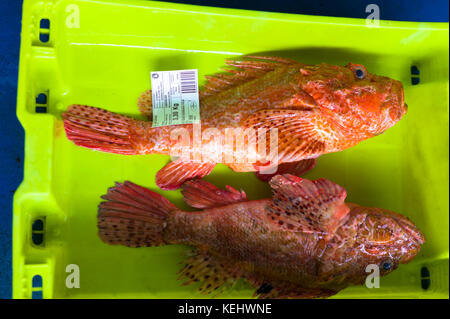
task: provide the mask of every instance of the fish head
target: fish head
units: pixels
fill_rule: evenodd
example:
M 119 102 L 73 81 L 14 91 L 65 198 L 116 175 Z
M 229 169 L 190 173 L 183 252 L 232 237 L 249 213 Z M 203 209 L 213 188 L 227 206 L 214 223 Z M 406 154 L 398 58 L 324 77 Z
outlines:
M 336 66 L 323 63 L 309 70 L 304 69 L 303 74 L 306 80 L 302 88 L 310 95 L 321 108 L 339 122 L 339 125 L 350 128 L 367 137 L 379 135 L 397 123 L 407 113 L 407 106 L 404 100 L 404 90 L 401 82 L 390 78 L 369 73 L 363 65 L 350 63 L 345 66 Z
M 346 203 L 350 210 L 345 221 L 337 230 L 332 239 L 326 242 L 321 265 L 319 269 L 319 276 L 332 287 L 339 290 L 351 284 L 356 285 L 364 284 L 370 274 L 375 274 L 379 276 L 384 276 L 397 269 L 399 265 L 409 263 L 418 253 L 425 240 L 424 236 L 416 226 L 406 217 L 388 210 L 377 208 L 364 207 L 354 204 Z
M 360 275 L 364 278 L 368 275 L 367 270 L 367 266 L 374 265 L 378 268 L 380 276 L 386 275 L 394 270 L 401 264 L 405 264 L 409 262 L 417 255 L 425 241 L 425 237 L 417 227 L 406 217 L 394 212 L 385 209 L 365 207 L 350 204 L 350 210 L 349 217 L 355 221 L 351 249 L 354 249 L 355 259 L 355 265 L 354 269 L 356 277 Z
M 341 101 L 349 108 L 351 113 L 358 115 L 363 125 L 362 127 L 370 134 L 376 135 L 380 134 L 397 123 L 407 112 L 407 106 L 404 101 L 404 93 L 403 86 L 401 82 L 390 78 L 369 73 L 363 65 L 350 63 L 346 67 L 351 71 L 354 77 L 354 81 L 349 84 L 349 88 L 338 91 L 338 95 L 342 94 L 343 99 Z
M 377 256 L 381 259 L 385 257 L 392 258 L 393 261 L 399 263 L 407 263 L 415 257 L 425 240 L 424 236 L 416 226 L 406 217 L 394 212 L 385 209 L 377 208 L 357 207 L 353 209 L 359 214 L 363 214 L 365 217 L 364 221 L 359 225 L 358 234 L 359 241 L 364 247 L 364 252 L 370 255 Z

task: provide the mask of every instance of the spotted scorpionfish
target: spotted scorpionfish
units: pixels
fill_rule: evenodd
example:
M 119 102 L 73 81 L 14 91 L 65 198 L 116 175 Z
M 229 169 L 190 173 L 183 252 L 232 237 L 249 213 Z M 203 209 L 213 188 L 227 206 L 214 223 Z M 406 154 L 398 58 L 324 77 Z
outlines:
M 252 129 L 256 132 L 260 129 L 277 129 L 277 153 L 273 155 L 268 141 L 265 146 L 258 146 L 253 161 L 242 161 L 242 149 L 237 149 L 235 139 L 223 139 L 219 142 L 211 138 L 202 138 L 197 144 L 194 140 L 193 124 L 152 127 L 152 91 L 145 91 L 138 101 L 139 109 L 150 121 L 142 121 L 97 108 L 81 105 L 72 105 L 63 113 L 64 125 L 67 137 L 77 145 L 106 152 L 122 154 L 172 154 L 179 152 L 179 141 L 170 137 L 174 128 L 186 128 L 190 141 L 183 147 L 188 149 L 187 156 L 181 157 L 162 168 L 156 175 L 156 184 L 163 189 L 177 189 L 187 180 L 208 175 L 219 161 L 237 172 L 254 172 L 262 179 L 268 180 L 276 174 L 291 173 L 298 176 L 313 167 L 317 157 L 323 154 L 340 151 L 353 146 L 364 140 L 382 133 L 400 120 L 407 110 L 401 82 L 385 77 L 369 73 L 364 66 L 350 63 L 346 67 L 327 64 L 307 65 L 287 58 L 248 56 L 238 60 L 228 60 L 227 64 L 232 68 L 226 72 L 207 77 L 207 83 L 199 93 L 200 105 L 201 132 L 213 128 L 223 131 L 229 128 Z M 213 161 L 208 154 L 216 153 L 218 144 L 225 155 Z M 268 174 L 268 168 L 275 165 L 279 169 L 272 174 Z M 264 174 L 257 173 L 266 170 Z
M 182 185 L 182 193 L 187 204 L 201 210 L 192 212 L 182 211 L 159 194 L 130 182 L 118 183 L 102 197 L 105 201 L 99 204 L 98 219 L 99 236 L 105 243 L 135 247 L 144 247 L 177 244 L 184 244 L 197 247 L 180 272 L 180 279 L 184 279 L 186 284 L 200 282 L 200 290 L 206 294 L 219 292 L 242 277 L 255 288 L 255 295 L 261 298 L 324 298 L 335 294 L 347 286 L 363 284 L 368 276 L 367 265 L 378 267 L 380 276 L 384 276 L 397 268 L 399 264 L 407 263 L 415 257 L 424 242 L 424 237 L 414 224 L 404 216 L 384 209 L 364 207 L 344 202 L 347 193 L 344 188 L 326 179 L 312 181 L 288 174 L 274 176 L 269 183 L 273 191 L 273 198 L 249 201 L 244 192 L 228 186 L 223 190 L 201 179 L 190 180 Z

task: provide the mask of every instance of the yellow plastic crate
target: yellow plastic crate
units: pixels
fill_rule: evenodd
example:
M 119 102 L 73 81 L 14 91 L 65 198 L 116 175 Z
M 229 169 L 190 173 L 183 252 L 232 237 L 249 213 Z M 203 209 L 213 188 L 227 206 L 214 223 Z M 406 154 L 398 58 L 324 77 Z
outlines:
M 205 75 L 217 72 L 226 58 L 253 53 L 290 57 L 311 64 L 325 62 L 342 65 L 351 62 L 364 64 L 371 72 L 403 81 L 409 111 L 405 118 L 384 134 L 343 152 L 322 156 L 309 178 L 325 177 L 346 187 L 349 201 L 393 210 L 410 217 L 426 235 L 427 241 L 418 257 L 411 263 L 382 278 L 380 288 L 351 287 L 339 293 L 335 298 L 448 298 L 449 207 L 448 138 L 449 65 L 448 24 L 380 21 L 380 28 L 368 28 L 363 20 L 247 11 L 141 1 L 114 1 L 25 0 L 23 10 L 17 114 L 26 132 L 24 179 L 14 198 L 13 237 L 13 297 L 18 298 L 100 298 L 104 297 L 141 298 L 198 298 L 203 296 L 195 292 L 196 286 L 181 286 L 175 275 L 188 247 L 174 246 L 134 249 L 103 244 L 97 235 L 96 216 L 100 197 L 116 181 L 130 180 L 159 192 L 182 208 L 186 208 L 179 191 L 160 191 L 155 184 L 155 173 L 169 160 L 165 155 L 123 156 L 92 151 L 76 146 L 66 139 L 60 114 L 71 103 L 91 105 L 138 117 L 136 102 L 140 93 L 150 87 L 149 71 L 174 70 L 198 68 L 202 85 Z M 250 200 L 270 196 L 269 186 L 257 180 L 252 173 L 235 173 L 220 164 L 206 179 L 220 186 L 227 184 L 246 190 Z M 80 288 L 66 288 L 66 266 L 77 264 L 80 270 Z M 240 285 L 224 297 L 247 298 L 252 295 L 248 286 Z M 420 71 L 419 75 L 411 75 L 412 65 Z M 420 78 L 420 84 L 412 85 L 412 78 Z

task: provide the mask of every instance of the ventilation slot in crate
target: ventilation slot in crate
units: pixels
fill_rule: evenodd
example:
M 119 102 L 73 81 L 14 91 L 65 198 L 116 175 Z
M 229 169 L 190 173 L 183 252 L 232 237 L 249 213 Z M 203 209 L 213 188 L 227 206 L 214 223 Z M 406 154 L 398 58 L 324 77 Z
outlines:
M 43 299 L 43 281 L 41 276 L 39 275 L 34 275 L 32 279 L 32 285 L 31 298 L 34 299 Z
M 40 93 L 36 98 L 35 108 L 35 112 L 38 113 L 47 113 L 48 105 L 48 95 L 44 93 Z
M 430 278 L 430 272 L 428 268 L 424 266 L 424 267 L 421 268 L 421 283 L 422 289 L 427 290 L 429 289 L 431 283 Z
M 420 82 L 420 72 L 418 68 L 418 67 L 413 65 L 412 67 L 411 65 L 411 81 L 412 85 L 418 85 Z
M 50 40 L 50 20 L 44 18 L 40 20 L 39 31 L 39 41 L 44 44 L 47 44 Z
M 31 237 L 33 245 L 38 246 L 43 246 L 44 244 L 44 233 L 45 233 L 44 229 L 45 225 L 44 222 L 44 218 L 38 218 L 33 221 L 32 226 L 32 235 Z

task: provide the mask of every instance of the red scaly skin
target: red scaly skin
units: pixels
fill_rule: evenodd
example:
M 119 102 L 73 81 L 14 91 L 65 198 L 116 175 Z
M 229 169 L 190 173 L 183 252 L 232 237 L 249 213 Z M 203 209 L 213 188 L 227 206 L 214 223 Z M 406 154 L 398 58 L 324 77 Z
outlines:
M 410 262 L 418 253 L 425 239 L 416 226 L 404 216 L 385 209 L 364 207 L 344 202 L 346 193 L 342 187 L 324 179 L 310 181 L 286 174 L 276 176 L 269 182 L 275 194 L 272 198 L 248 201 L 244 192 L 227 187 L 224 191 L 205 181 L 196 180 L 185 183 L 182 192 L 187 203 L 203 210 L 192 212 L 182 211 L 158 194 L 129 182 L 118 184 L 103 197 L 106 201 L 99 205 L 98 225 L 100 238 L 106 243 L 137 247 L 177 244 L 191 245 L 197 248 L 199 255 L 186 263 L 181 275 L 190 282 L 199 281 L 204 282 L 205 291 L 217 289 L 227 282 L 232 282 L 239 278 L 244 278 L 257 288 L 270 285 L 274 290 L 262 293 L 262 298 L 297 298 L 326 297 L 334 294 L 348 286 L 363 284 L 368 275 L 366 271 L 368 265 L 378 265 L 381 277 L 388 274 L 402 264 Z
M 383 276 L 395 270 L 400 263 L 407 263 L 418 253 L 424 241 L 424 237 L 411 222 L 404 217 L 384 209 L 363 207 L 351 204 L 352 208 L 346 220 L 331 238 L 312 232 L 291 232 L 279 228 L 268 219 L 265 210 L 268 200 L 259 200 L 234 204 L 222 207 L 207 209 L 200 212 L 190 212 L 174 211 L 169 218 L 164 239 L 166 243 L 191 245 L 212 251 L 221 256 L 237 262 L 241 268 L 247 271 L 246 277 L 252 274 L 269 282 L 275 279 L 297 284 L 304 288 L 320 288 L 337 292 L 350 285 L 362 285 L 367 277 L 366 266 L 370 264 L 379 265 Z M 386 261 L 391 264 L 390 270 L 384 270 L 383 265 Z

